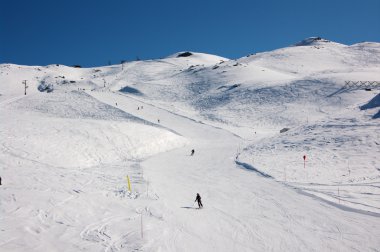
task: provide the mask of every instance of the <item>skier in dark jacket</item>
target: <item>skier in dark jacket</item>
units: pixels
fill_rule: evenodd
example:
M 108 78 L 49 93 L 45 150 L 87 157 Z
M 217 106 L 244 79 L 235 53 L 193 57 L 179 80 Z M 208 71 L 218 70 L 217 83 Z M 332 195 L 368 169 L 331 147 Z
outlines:
M 195 200 L 196 202 L 197 200 L 199 208 L 203 208 L 202 201 L 201 203 L 201 198 L 198 192 Z
M 191 151 L 191 156 L 193 156 L 195 152 L 195 150 L 193 148 Z

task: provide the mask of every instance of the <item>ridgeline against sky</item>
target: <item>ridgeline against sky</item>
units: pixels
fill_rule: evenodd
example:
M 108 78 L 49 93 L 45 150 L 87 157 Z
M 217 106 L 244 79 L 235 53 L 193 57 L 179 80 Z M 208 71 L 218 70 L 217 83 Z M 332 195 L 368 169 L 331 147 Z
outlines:
M 85 66 L 94 66 L 120 63 L 121 60 L 149 59 L 164 57 L 175 52 L 187 50 L 211 53 L 230 58 L 237 58 L 251 53 L 270 50 L 286 46 L 310 36 L 319 36 L 345 44 L 351 44 L 363 41 L 380 41 L 380 1 L 376 0 L 355 1 L 351 0 L 332 0 L 309 1 L 300 0 L 288 1 L 233 1 L 219 0 L 203 1 L 199 0 L 187 1 L 170 0 L 156 1 L 135 1 L 123 0 L 101 1 L 86 0 L 80 1 L 69 0 L 63 1 L 46 0 L 34 1 L 9 1 L 1 0 L 0 17 L 0 63 L 10 63 L 30 65 L 44 65 L 56 63 L 68 65 L 79 64 Z

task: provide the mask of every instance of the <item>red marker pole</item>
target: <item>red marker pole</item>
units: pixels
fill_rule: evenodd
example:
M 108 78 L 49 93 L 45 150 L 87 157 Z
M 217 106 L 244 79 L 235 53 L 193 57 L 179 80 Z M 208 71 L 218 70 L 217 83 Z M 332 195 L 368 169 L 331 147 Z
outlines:
M 303 156 L 304 162 L 304 168 L 305 170 L 306 157 L 306 155 Z

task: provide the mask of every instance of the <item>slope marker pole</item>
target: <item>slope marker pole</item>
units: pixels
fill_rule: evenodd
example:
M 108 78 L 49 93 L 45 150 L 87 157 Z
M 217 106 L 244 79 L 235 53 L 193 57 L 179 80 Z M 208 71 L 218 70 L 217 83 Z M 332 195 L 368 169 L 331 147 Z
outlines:
M 27 84 L 27 80 L 23 80 L 22 84 L 24 85 L 24 95 L 26 95 L 26 89 L 28 88 Z

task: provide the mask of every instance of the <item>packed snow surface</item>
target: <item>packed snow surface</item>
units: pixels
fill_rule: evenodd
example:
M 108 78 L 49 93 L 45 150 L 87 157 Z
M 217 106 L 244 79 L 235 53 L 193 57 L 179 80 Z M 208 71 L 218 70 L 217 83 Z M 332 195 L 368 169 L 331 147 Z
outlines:
M 0 65 L 0 177 L 0 251 L 380 251 L 380 161 L 379 86 L 365 89 L 345 86 L 345 81 L 380 81 L 380 44 L 367 42 L 348 46 L 313 36 L 291 46 L 268 52 L 253 54 L 234 60 L 204 53 L 180 52 L 161 59 L 129 62 L 105 67 L 77 68 L 59 65 L 39 66 Z M 194 202 L 197 192 L 201 195 L 204 208 L 199 210 Z M 28 87 L 24 96 L 24 79 Z

